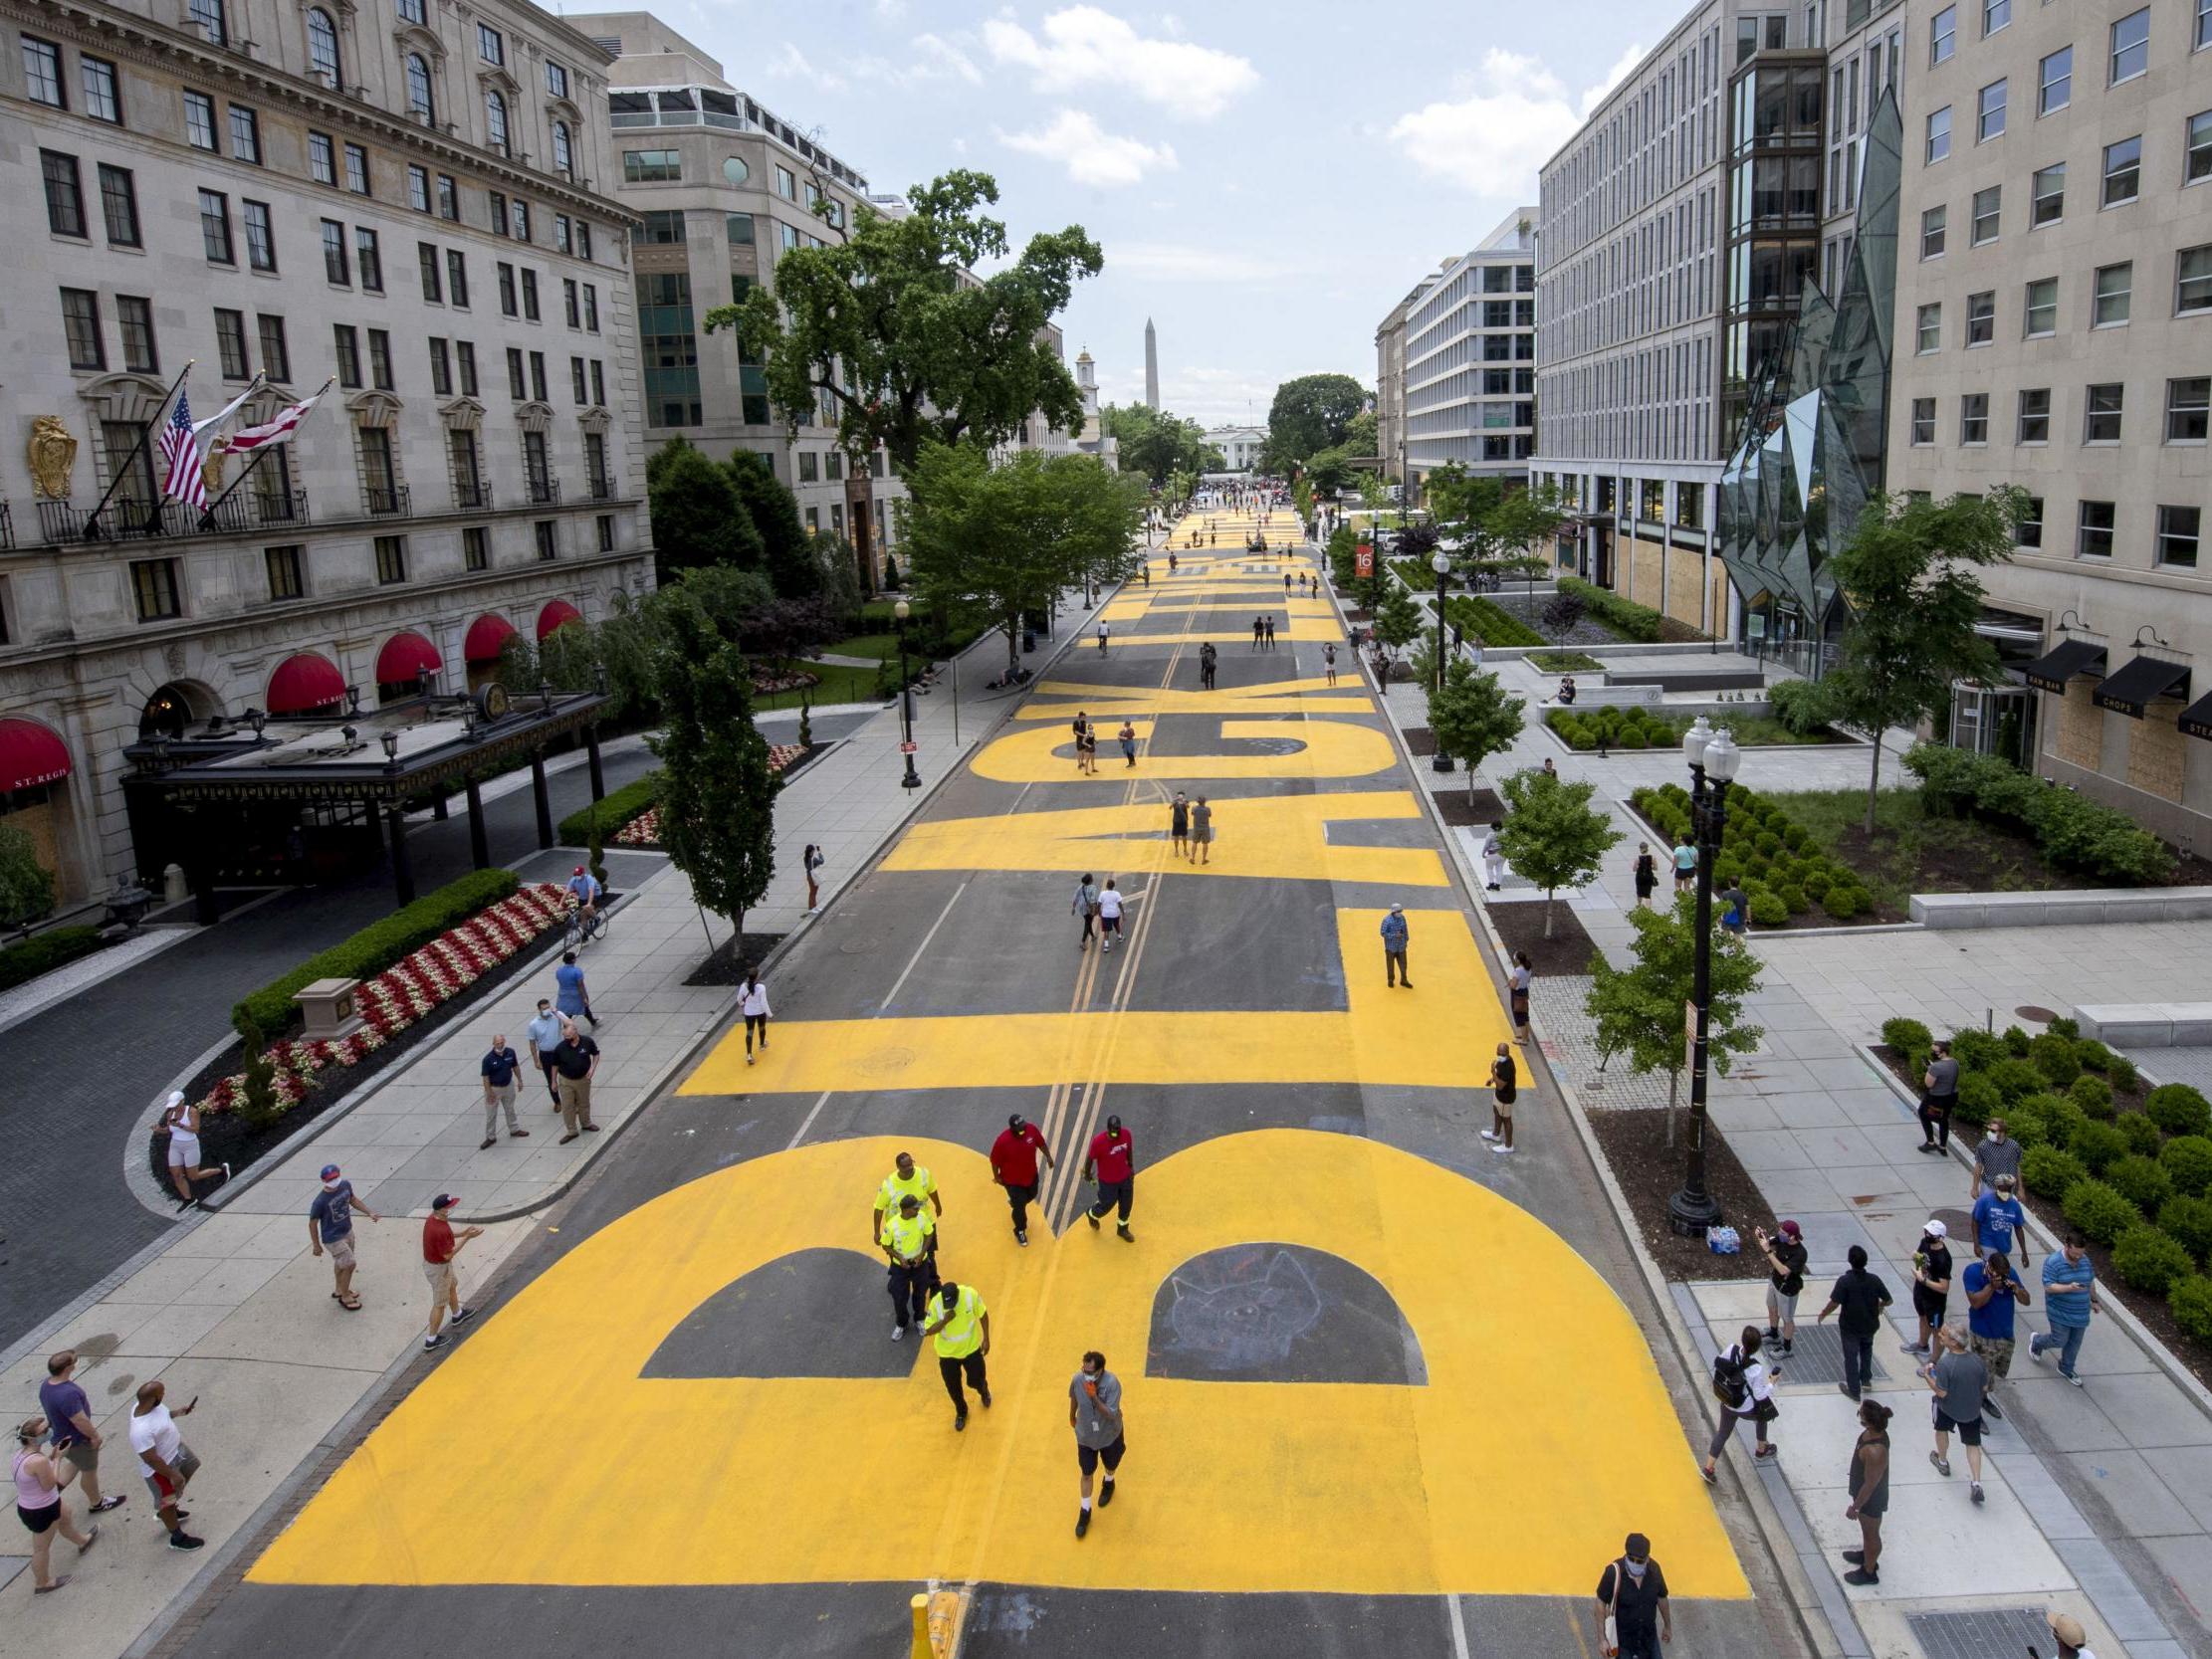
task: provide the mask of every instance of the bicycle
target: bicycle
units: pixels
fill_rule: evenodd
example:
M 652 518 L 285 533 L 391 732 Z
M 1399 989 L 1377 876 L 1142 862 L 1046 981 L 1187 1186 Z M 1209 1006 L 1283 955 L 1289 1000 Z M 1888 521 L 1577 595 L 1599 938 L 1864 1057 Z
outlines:
M 603 910 L 595 910 L 586 915 L 577 897 L 569 895 L 566 906 L 567 914 L 564 935 L 564 947 L 573 951 L 585 943 L 603 938 L 606 934 L 607 919 Z

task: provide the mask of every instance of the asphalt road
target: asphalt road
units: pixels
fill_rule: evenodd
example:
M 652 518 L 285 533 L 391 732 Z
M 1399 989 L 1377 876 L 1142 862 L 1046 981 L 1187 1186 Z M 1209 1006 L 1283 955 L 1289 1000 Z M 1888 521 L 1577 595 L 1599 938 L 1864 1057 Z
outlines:
M 480 1650 L 579 1652 L 649 1639 L 667 1650 L 875 1657 L 898 1651 L 916 1589 L 965 1586 L 964 1654 L 1591 1653 L 1591 1589 L 1628 1526 L 1644 1527 L 1676 1586 L 1676 1651 L 1738 1659 L 1805 1652 L 1780 1583 L 1745 1516 L 1701 1487 L 1675 1413 L 1703 1384 L 1650 1351 L 1660 1327 L 1598 1182 L 1546 1080 L 1523 1081 L 1514 1157 L 1489 1152 L 1481 1070 L 1504 1027 L 1496 965 L 1467 925 L 1460 891 L 1351 664 L 1324 704 L 1322 606 L 1289 606 L 1230 563 L 1205 569 L 1119 600 L 1113 649 L 1064 656 L 900 841 L 776 965 L 774 1054 L 752 1070 L 730 1038 L 641 1118 L 516 1259 L 461 1342 L 410 1369 L 366 1428 L 248 1549 L 245 1580 L 211 1589 L 174 1650 L 207 1658 L 296 1653 L 304 1629 L 327 1658 Z M 945 1192 L 940 1264 L 993 1303 L 995 1405 L 956 1436 L 932 1356 L 889 1340 L 881 1260 L 867 1253 L 868 1202 L 897 1145 L 919 1146 Z M 1079 1544 L 1064 1390 L 1082 1348 L 1097 1344 L 1125 1384 L 1129 1450 L 1118 1499 Z M 1043 1126 L 1060 1157 L 1023 1251 L 978 1158 L 1013 1110 Z M 1080 1145 L 1110 1112 L 1138 1139 L 1134 1247 L 1081 1220 Z M 1078 951 L 1069 894 L 1085 863 L 1131 895 L 1127 941 L 1112 957 Z M 1165 792 L 1180 787 L 1216 800 L 1220 873 L 1164 859 Z M 1385 988 L 1377 922 L 1394 900 L 1414 914 L 1414 991 Z M 1099 779 L 1074 776 L 1063 705 L 1101 707 Z M 1218 716 L 1196 704 L 1198 633 L 1221 633 Z M 1140 764 L 1126 768 L 1113 737 L 1124 711 L 1142 723 Z M 1261 602 L 1286 626 L 1273 653 L 1247 646 Z M 1256 715 L 1291 680 L 1316 686 Z

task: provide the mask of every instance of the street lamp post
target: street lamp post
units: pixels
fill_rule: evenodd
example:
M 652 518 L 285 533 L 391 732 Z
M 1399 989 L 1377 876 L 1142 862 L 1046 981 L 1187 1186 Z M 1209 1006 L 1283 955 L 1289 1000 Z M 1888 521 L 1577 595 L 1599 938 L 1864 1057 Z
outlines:
M 909 790 L 917 789 L 922 785 L 915 761 L 915 744 L 913 736 L 913 702 L 907 662 L 906 627 L 910 611 L 909 603 L 903 598 L 895 602 L 894 611 L 897 627 L 900 661 L 904 773 L 902 787 Z
M 1707 1189 L 1704 1136 L 1707 1122 L 1707 1083 L 1710 987 L 1712 867 L 1722 845 L 1727 790 L 1739 767 L 1741 752 L 1726 726 L 1714 731 L 1700 716 L 1683 738 L 1683 751 L 1692 775 L 1692 821 L 1698 854 L 1694 914 L 1690 1111 L 1683 1186 L 1667 1202 L 1669 1223 L 1678 1234 L 1699 1236 L 1722 1219 L 1721 1211 Z
M 1434 552 L 1431 563 L 1437 578 L 1437 651 L 1436 689 L 1440 693 L 1445 683 L 1445 610 L 1446 580 L 1451 567 L 1451 558 L 1439 547 Z M 1432 760 L 1432 770 L 1446 774 L 1452 770 L 1452 757 L 1438 746 Z

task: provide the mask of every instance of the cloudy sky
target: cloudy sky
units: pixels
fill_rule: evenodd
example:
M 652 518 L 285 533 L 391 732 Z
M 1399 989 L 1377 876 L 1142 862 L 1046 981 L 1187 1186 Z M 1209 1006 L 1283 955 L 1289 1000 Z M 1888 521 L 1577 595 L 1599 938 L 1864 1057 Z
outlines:
M 1263 420 L 1275 384 L 1298 373 L 1336 370 L 1373 384 L 1376 321 L 1438 259 L 1465 251 L 1533 195 L 1537 167 L 1578 124 L 1583 109 L 1679 16 L 1679 0 L 1593 0 L 1573 6 L 1533 6 L 1494 0 L 1388 0 L 1364 7 L 1299 0 L 1211 0 L 1182 12 L 1048 0 L 1002 5 L 962 0 L 822 0 L 805 7 L 756 0 L 659 0 L 652 8 L 723 63 L 728 79 L 864 172 L 875 190 L 900 190 L 957 165 L 995 173 L 1012 239 L 1077 221 L 1103 245 L 1105 274 L 1081 286 L 1064 321 L 1069 356 L 1087 346 L 1110 402 L 1141 398 L 1145 317 L 1159 328 L 1164 403 L 1206 422 Z

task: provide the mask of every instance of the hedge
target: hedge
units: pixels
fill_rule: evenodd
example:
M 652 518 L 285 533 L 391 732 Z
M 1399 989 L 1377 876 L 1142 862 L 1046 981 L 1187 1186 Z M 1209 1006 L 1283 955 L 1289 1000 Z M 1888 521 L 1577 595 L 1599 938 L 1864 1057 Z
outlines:
M 2172 1287 L 2168 1296 L 2168 1308 L 2177 1326 L 2198 1343 L 2212 1347 L 2212 1278 L 2196 1276 L 2181 1281 Z
M 2101 1174 L 2109 1167 L 2129 1155 L 2128 1143 L 2123 1133 L 2112 1124 L 2090 1120 L 2079 1127 L 2070 1138 L 2068 1148 L 2095 1174 Z
M 2132 1204 L 2111 1187 L 2094 1178 L 2087 1178 L 2074 1184 L 2066 1193 L 2061 1206 L 2067 1220 L 2092 1240 L 2108 1246 L 2126 1229 L 2139 1223 L 2140 1215 Z
M 1468 637 L 1479 639 L 1484 646 L 1502 648 L 1545 647 L 1551 644 L 1548 639 L 1490 600 L 1474 596 L 1456 595 L 1447 597 L 1444 605 L 1446 621 L 1461 628 Z
M 2193 1274 L 2196 1263 L 2184 1247 L 2155 1226 L 2147 1225 L 2130 1226 L 2119 1235 L 2112 1248 L 2112 1265 L 2125 1285 L 2148 1294 L 2163 1297 L 2173 1285 Z
M 243 1037 L 250 1027 L 272 1040 L 288 1031 L 300 1016 L 294 999 L 301 988 L 321 978 L 368 979 L 454 927 L 517 892 L 521 884 L 514 871 L 497 869 L 473 872 L 433 892 L 313 956 L 278 979 L 238 1001 L 232 1012 L 232 1025 Z
M 2173 1180 L 2177 1192 L 2191 1196 L 2212 1196 L 2212 1138 L 2191 1136 L 2176 1138 L 2168 1141 L 2159 1154 L 2161 1163 Z
M 604 796 L 594 807 L 588 806 L 559 820 L 557 833 L 559 844 L 572 847 L 588 846 L 594 809 L 603 841 L 611 841 L 616 831 L 656 804 L 661 784 L 661 773 L 656 769 Z
M 2176 863 L 2170 849 L 2121 813 L 2072 791 L 2045 783 L 1999 756 L 1979 754 L 1941 744 L 1920 743 L 1904 754 L 1903 765 L 1921 779 L 1921 804 L 1925 813 L 1980 818 L 2031 836 L 2051 863 L 2116 885 L 2157 885 L 2170 877 Z
M 2062 1199 L 2072 1186 L 2087 1179 L 2087 1170 L 2073 1154 L 2051 1145 L 2040 1145 L 2029 1148 L 2023 1156 L 2022 1177 L 2030 1193 L 2055 1200 Z
M 1589 614 L 1626 639 L 1640 643 L 1657 643 L 1663 640 L 1690 641 L 1704 638 L 1693 629 L 1667 618 L 1656 609 L 1632 601 L 1615 592 L 1572 576 L 1562 575 L 1557 578 L 1558 591 L 1581 597 Z
M 91 927 L 60 927 L 34 935 L 27 939 L 0 949 L 0 991 L 10 989 L 99 949 L 104 943 L 99 930 Z
M 2147 1216 L 2154 1216 L 2174 1193 L 2171 1177 L 2153 1158 L 2131 1153 L 2111 1163 L 2103 1172 L 2103 1180 Z
M 2167 1135 L 2203 1137 L 2212 1134 L 2212 1107 L 2200 1092 L 2186 1084 L 2167 1084 L 2152 1090 L 2145 1098 L 2144 1112 Z
M 1812 847 L 1808 834 L 1779 805 L 1744 785 L 1732 787 L 1721 852 L 1713 863 L 1716 883 L 1740 882 L 1751 903 L 1751 921 L 1758 927 L 1781 926 L 1793 914 L 1807 914 L 1815 903 L 1834 921 L 1850 921 L 1872 913 L 1873 899 L 1854 870 Z M 1673 841 L 1690 828 L 1689 796 L 1679 785 L 1639 788 L 1632 793 L 1631 805 L 1659 833 Z
M 2212 1260 L 2212 1201 L 2200 1197 L 2176 1196 L 2166 1201 L 2157 1212 L 2157 1226 L 2201 1263 Z

